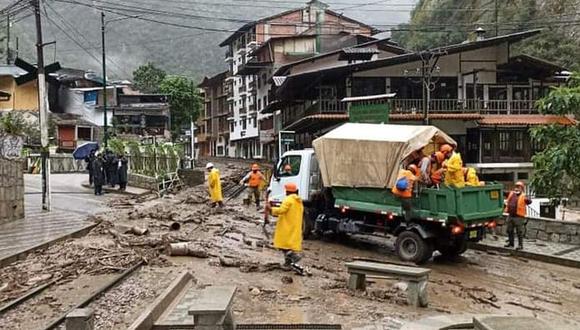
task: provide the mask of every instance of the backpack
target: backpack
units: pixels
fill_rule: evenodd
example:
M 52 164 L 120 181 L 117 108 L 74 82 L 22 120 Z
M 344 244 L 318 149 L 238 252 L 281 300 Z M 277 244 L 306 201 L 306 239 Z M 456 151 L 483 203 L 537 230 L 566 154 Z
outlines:
M 396 189 L 400 191 L 404 191 L 408 189 L 408 181 L 406 177 L 401 177 L 403 178 L 399 178 L 396 182 L 396 186 L 395 184 Z

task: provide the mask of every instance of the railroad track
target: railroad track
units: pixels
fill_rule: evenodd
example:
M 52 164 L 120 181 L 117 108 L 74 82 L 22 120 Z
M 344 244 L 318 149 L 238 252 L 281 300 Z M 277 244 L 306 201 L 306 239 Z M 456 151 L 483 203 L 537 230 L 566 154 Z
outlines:
M 78 302 L 56 318 L 49 324 L 41 329 L 49 330 L 57 328 L 65 319 L 68 314 L 74 309 L 86 307 L 91 303 L 127 278 L 143 265 L 145 261 L 141 260 L 134 265 L 128 268 L 103 285 L 95 292 L 88 297 Z M 29 291 L 23 295 L 0 307 L 0 317 L 6 313 L 22 305 L 34 297 L 39 295 L 59 282 L 63 278 L 59 278 L 39 286 Z

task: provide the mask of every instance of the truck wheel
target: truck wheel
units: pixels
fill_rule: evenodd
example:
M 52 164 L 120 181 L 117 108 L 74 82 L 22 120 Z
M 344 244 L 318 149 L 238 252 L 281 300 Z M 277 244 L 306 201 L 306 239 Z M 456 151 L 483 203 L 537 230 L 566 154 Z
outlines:
M 422 264 L 426 262 L 431 258 L 433 251 L 431 244 L 420 237 L 417 233 L 410 231 L 404 231 L 398 236 L 395 244 L 395 248 L 400 259 L 404 261 L 408 261 L 413 262 L 417 264 Z
M 312 232 L 314 228 L 314 223 L 310 215 L 309 211 L 305 209 L 303 213 L 303 223 L 302 230 L 303 240 L 307 240 L 313 237 Z
M 467 250 L 468 246 L 467 241 L 462 239 L 462 240 L 455 241 L 452 245 L 448 246 L 442 247 L 438 249 L 442 256 L 447 259 L 454 259 L 465 252 Z

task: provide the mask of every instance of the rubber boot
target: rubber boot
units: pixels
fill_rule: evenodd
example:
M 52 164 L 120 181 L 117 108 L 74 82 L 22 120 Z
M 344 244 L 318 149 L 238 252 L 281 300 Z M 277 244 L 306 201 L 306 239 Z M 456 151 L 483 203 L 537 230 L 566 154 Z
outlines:
M 519 237 L 518 238 L 518 245 L 516 249 L 517 250 L 523 250 L 523 238 Z
M 508 233 L 508 242 L 504 247 L 508 248 L 509 247 L 513 248 L 514 246 L 514 234 L 512 233 Z

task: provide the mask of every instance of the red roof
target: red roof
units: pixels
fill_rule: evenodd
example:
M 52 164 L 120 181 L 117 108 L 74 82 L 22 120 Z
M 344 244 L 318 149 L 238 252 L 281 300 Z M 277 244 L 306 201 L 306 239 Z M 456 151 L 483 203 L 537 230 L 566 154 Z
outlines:
M 554 124 L 567 125 L 575 125 L 577 121 L 572 118 L 564 116 L 550 115 L 542 115 L 536 114 L 534 115 L 485 115 L 482 119 L 478 120 L 479 125 L 486 126 L 495 126 L 499 125 L 510 126 L 519 126 L 542 125 Z

